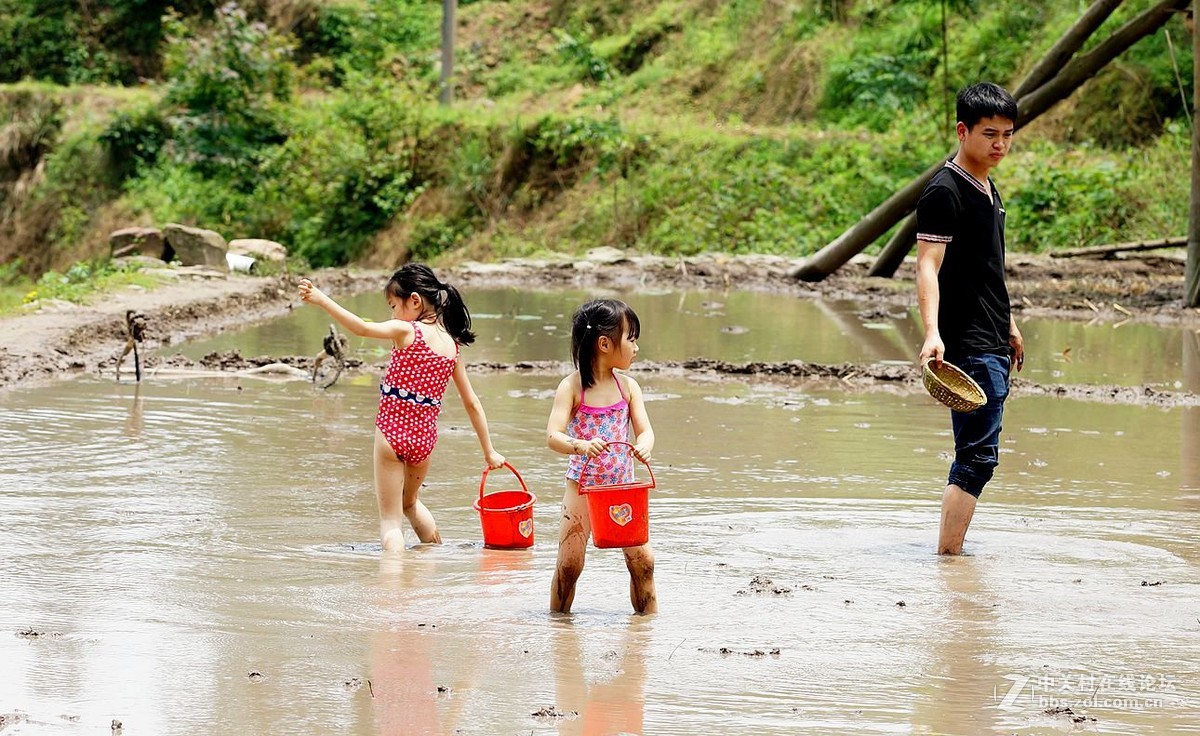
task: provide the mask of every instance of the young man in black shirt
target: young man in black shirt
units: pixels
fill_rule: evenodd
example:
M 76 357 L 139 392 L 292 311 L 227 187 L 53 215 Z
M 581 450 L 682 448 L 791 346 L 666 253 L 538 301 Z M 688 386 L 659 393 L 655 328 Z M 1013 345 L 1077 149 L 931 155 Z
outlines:
M 957 133 L 961 147 L 928 184 L 918 204 L 917 297 L 926 333 L 918 361 L 948 361 L 964 370 L 980 384 L 988 398 L 986 405 L 972 413 L 951 412 L 956 453 L 943 495 L 938 554 L 959 554 L 978 499 L 998 463 L 1001 421 L 1012 369 L 1021 370 L 1024 358 L 1023 338 L 1011 314 L 1004 272 L 1004 208 L 989 173 L 1009 152 L 1018 112 L 1015 100 L 1006 90 L 992 83 L 980 83 L 961 90 L 957 98 Z

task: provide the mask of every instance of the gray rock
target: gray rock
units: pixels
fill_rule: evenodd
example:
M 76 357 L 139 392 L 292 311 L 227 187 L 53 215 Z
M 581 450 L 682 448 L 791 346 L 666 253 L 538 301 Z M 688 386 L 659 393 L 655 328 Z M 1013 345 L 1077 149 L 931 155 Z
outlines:
M 270 261 L 285 261 L 287 257 L 287 249 L 280 243 L 264 239 L 235 239 L 228 242 L 228 252 L 232 254 L 250 256 L 259 260 Z
M 225 240 L 218 232 L 175 224 L 167 224 L 162 231 L 168 245 L 174 252 L 175 259 L 185 266 L 204 266 L 227 272 L 228 268 L 226 256 L 228 248 Z
M 162 231 L 156 228 L 146 227 L 129 227 L 112 232 L 109 237 L 110 249 L 110 254 L 112 258 L 137 255 L 163 260 L 168 260 Z

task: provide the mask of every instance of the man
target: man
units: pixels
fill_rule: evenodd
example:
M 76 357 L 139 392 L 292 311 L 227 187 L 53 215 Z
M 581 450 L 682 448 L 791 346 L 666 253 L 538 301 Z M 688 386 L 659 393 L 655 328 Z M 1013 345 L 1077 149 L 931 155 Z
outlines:
M 980 83 L 961 90 L 957 97 L 957 135 L 961 145 L 957 153 L 931 180 L 918 203 L 917 297 L 926 336 L 918 360 L 939 363 L 944 359 L 964 370 L 982 386 L 988 402 L 974 413 L 951 413 L 956 452 L 943 495 L 938 554 L 959 555 L 978 499 L 998 463 L 1001 421 L 1012 369 L 1022 370 L 1024 357 L 1023 338 L 1012 317 L 1004 272 L 1004 207 L 989 174 L 1010 150 L 1018 112 L 1015 100 L 1006 90 L 992 83 Z

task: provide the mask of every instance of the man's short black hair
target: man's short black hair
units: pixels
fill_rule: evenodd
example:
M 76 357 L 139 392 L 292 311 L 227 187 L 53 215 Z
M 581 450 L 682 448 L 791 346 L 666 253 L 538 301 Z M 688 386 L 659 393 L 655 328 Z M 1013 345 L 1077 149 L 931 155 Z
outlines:
M 1018 114 L 1018 107 L 1015 100 L 1008 91 L 998 85 L 988 82 L 981 82 L 962 89 L 958 94 L 956 100 L 957 120 L 965 125 L 970 130 L 984 117 L 1000 117 L 1008 119 L 1016 123 Z

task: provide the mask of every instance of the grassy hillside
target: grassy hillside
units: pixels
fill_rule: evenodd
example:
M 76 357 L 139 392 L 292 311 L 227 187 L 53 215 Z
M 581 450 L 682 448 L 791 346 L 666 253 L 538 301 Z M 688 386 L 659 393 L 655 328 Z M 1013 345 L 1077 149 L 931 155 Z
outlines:
M 227 236 L 276 238 L 314 266 L 360 262 L 389 266 L 409 258 L 441 259 L 580 250 L 603 244 L 671 254 L 713 250 L 807 254 L 825 244 L 951 147 L 953 90 L 985 77 L 1013 87 L 1086 5 L 1015 0 L 1003 4 L 960 0 L 941 0 L 525 0 L 460 2 L 455 105 L 436 105 L 440 3 L 399 0 L 256 2 L 243 7 L 190 3 L 157 20 L 131 0 L 104 4 L 115 17 L 137 5 L 158 44 L 112 48 L 121 36 L 77 34 L 79 47 L 24 49 L 33 62 L 0 68 L 0 79 L 14 80 L 42 69 L 56 82 L 102 82 L 88 87 L 14 81 L 0 91 L 0 124 L 5 130 L 0 176 L 0 279 L 56 278 L 75 261 L 103 257 L 108 231 L 124 225 L 181 222 L 217 229 Z M 1183 233 L 1186 225 L 1190 124 L 1181 90 L 1191 91 L 1191 38 L 1179 18 L 1129 51 L 1070 99 L 1021 133 L 1014 153 L 995 174 L 1008 203 L 1010 245 L 1029 251 Z M 8 22 L 39 20 L 30 0 L 0 0 Z M 1149 5 L 1151 0 L 1128 0 L 1098 38 Z M 130 86 L 131 69 L 151 77 Z

